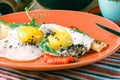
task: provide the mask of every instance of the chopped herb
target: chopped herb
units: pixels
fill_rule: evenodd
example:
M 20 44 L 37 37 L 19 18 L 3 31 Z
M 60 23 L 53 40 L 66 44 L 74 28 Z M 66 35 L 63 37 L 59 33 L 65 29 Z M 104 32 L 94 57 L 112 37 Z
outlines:
M 57 39 L 59 42 L 59 38 L 57 37 L 54 38 Z
M 34 53 L 34 51 L 31 52 Z
M 79 44 L 75 45 L 72 44 L 72 45 L 64 49 L 63 48 L 59 50 L 56 54 L 60 56 L 72 56 L 77 58 L 84 54 L 84 53 L 86 50 L 86 49 L 83 45 Z
M 34 36 L 31 37 L 34 38 Z
M 7 25 L 12 29 L 14 29 L 20 26 L 20 24 L 15 23 L 11 23 Z
M 20 43 L 17 44 L 20 45 Z
M 7 40 L 3 41 L 7 43 L 9 41 Z
M 12 48 L 14 46 L 11 45 L 8 47 Z
M 56 33 L 51 31 L 50 34 L 50 35 L 54 36 Z

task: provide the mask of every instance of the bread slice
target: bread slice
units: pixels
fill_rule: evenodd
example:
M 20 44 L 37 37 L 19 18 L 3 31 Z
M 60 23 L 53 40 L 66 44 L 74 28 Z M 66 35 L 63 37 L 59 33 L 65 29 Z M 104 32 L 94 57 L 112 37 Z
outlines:
M 103 48 L 107 47 L 107 43 L 104 42 L 99 40 L 94 40 L 91 45 L 91 49 L 95 51 L 100 52 Z

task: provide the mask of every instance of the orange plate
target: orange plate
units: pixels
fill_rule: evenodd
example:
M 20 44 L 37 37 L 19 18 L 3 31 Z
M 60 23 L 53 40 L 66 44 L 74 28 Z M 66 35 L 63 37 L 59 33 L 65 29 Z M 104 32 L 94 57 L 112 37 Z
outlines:
M 96 39 L 101 40 L 105 42 L 109 45 L 109 47 L 101 52 L 97 53 L 98 52 L 90 53 L 89 53 L 83 56 L 79 59 L 79 62 L 72 63 L 68 64 L 52 65 L 43 63 L 41 59 L 38 59 L 34 61 L 28 62 L 19 62 L 11 61 L 6 59 L 0 58 L 0 66 L 7 67 L 15 69 L 28 70 L 42 70 L 40 71 L 56 70 L 67 69 L 72 68 L 79 67 L 93 63 L 98 61 L 104 58 L 109 56 L 119 49 L 120 47 L 120 37 L 118 37 L 98 27 L 97 27 L 95 23 L 98 23 L 109 27 L 117 31 L 120 31 L 120 29 L 117 25 L 110 21 L 102 17 L 98 16 L 88 13 L 72 11 L 58 10 L 33 10 L 35 11 L 31 11 L 30 14 L 31 16 L 37 18 L 37 23 L 40 23 L 40 19 L 37 17 L 40 15 L 42 15 L 43 21 L 46 23 L 53 23 L 58 24 L 60 25 L 69 27 L 70 26 L 74 26 L 78 28 L 82 31 L 86 32 L 88 34 L 92 37 Z M 10 22 L 23 23 L 28 22 L 30 21 L 26 15 L 25 12 L 18 12 L 20 13 L 8 14 L 10 15 L 1 16 L 0 18 L 6 21 L 6 22 Z

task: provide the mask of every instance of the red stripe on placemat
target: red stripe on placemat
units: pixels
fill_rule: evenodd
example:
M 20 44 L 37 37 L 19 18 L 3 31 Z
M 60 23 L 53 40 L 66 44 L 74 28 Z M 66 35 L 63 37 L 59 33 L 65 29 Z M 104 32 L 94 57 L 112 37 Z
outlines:
M 116 58 L 120 59 L 120 56 L 118 55 L 113 55 L 109 57 Z
M 37 72 L 39 71 L 26 71 L 20 70 L 16 70 L 18 73 L 23 74 L 29 76 L 34 76 L 34 77 L 42 79 L 43 78 L 47 76 L 42 76 Z
M 43 80 L 47 79 L 48 80 L 58 80 L 60 78 L 55 76 L 54 77 L 46 74 L 45 72 L 35 71 L 24 71 L 18 70 L 19 72 L 28 76 L 33 76 L 37 78 L 39 78 Z M 44 75 L 45 74 L 47 75 Z

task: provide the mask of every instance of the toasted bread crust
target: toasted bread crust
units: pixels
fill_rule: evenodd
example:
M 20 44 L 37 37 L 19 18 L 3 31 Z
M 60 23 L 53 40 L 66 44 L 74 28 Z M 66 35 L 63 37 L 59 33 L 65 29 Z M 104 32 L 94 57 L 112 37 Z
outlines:
M 94 40 L 92 44 L 91 45 L 91 49 L 95 51 L 100 52 L 103 48 L 107 47 L 107 43 L 104 42 L 99 40 Z

